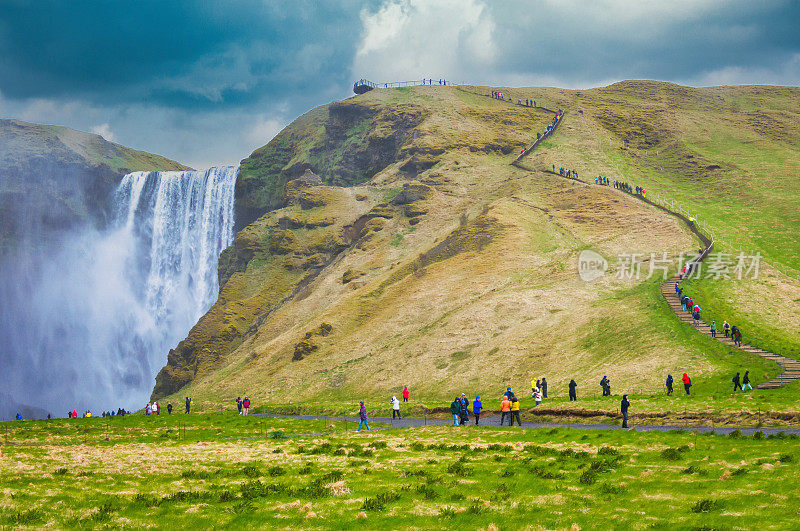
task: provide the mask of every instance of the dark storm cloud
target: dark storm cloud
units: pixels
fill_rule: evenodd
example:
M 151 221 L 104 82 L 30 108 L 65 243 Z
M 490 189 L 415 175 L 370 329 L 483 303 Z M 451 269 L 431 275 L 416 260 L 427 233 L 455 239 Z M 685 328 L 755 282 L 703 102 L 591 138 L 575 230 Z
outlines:
M 265 142 L 285 124 L 312 107 L 349 95 L 352 80 L 363 75 L 377 81 L 414 79 L 424 75 L 477 84 L 552 85 L 573 88 L 595 86 L 624 79 L 645 78 L 699 85 L 749 83 L 800 84 L 800 1 L 746 2 L 739 0 L 589 0 L 394 0 L 294 1 L 261 0 L 221 1 L 54 1 L 0 0 L 0 115 L 97 131 L 126 145 L 160 153 L 200 168 L 215 163 L 234 163 Z
M 90 98 L 95 103 L 135 100 L 181 107 L 197 107 L 206 104 L 247 104 L 262 96 L 280 96 L 289 91 L 308 89 L 312 83 L 341 83 L 349 76 L 346 67 L 354 51 L 360 23 L 358 13 L 362 6 L 351 2 L 336 3 L 243 1 L 233 2 L 140 1 L 134 2 L 47 2 L 7 1 L 0 3 L 0 89 L 7 98 L 64 97 Z

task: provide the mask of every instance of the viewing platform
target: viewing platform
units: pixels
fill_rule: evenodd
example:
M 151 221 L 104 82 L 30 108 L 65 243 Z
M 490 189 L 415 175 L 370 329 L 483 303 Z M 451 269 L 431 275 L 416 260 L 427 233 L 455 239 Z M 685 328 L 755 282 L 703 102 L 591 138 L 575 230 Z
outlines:
M 431 78 L 419 80 L 394 82 L 376 83 L 362 78 L 354 83 L 353 90 L 355 94 L 363 94 L 376 88 L 393 88 L 410 86 L 427 85 L 456 86 L 456 84 L 443 79 L 433 79 Z

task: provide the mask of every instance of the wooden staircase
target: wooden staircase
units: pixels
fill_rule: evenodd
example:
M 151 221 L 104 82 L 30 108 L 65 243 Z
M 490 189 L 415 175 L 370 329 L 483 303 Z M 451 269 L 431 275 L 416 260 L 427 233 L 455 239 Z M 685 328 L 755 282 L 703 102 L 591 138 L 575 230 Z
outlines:
M 772 380 L 759 384 L 757 389 L 775 389 L 789 383 L 800 379 L 800 361 L 776 354 L 742 342 L 742 347 L 736 347 L 732 339 L 724 337 L 721 325 L 718 323 L 717 340 L 744 351 L 756 354 L 776 362 L 783 368 L 783 372 Z M 668 304 L 681 321 L 693 326 L 693 319 L 689 311 L 683 311 L 680 300 L 675 290 L 675 283 L 680 281 L 677 275 L 664 282 L 661 287 L 661 292 Z M 699 332 L 711 337 L 710 326 L 702 321 L 698 321 L 698 326 L 695 327 Z

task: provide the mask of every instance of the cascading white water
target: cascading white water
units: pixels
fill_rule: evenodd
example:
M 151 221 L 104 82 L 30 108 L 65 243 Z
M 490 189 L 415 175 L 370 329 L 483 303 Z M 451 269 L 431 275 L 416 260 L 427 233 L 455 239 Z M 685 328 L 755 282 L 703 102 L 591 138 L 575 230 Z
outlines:
M 5 372 L 0 378 L 0 390 L 8 392 L 21 402 L 47 407 L 59 416 L 67 410 L 133 408 L 142 407 L 153 387 L 155 375 L 165 363 L 168 350 L 176 345 L 216 300 L 218 291 L 217 265 L 220 252 L 232 242 L 234 221 L 234 192 L 237 170 L 234 166 L 198 171 L 134 172 L 125 176 L 116 190 L 114 218 L 105 231 L 85 229 L 71 238 L 55 256 L 32 256 L 17 261 L 11 276 L 25 281 L 2 286 L 0 303 L 0 341 Z
M 213 304 L 218 292 L 217 260 L 222 250 L 231 242 L 233 234 L 233 203 L 236 169 L 232 167 L 210 169 L 206 171 L 133 172 L 124 177 L 115 194 L 118 227 L 138 240 L 142 253 L 139 257 L 138 272 L 147 273 L 144 280 L 145 304 L 157 319 L 168 317 L 171 302 L 177 297 L 186 297 L 191 318 L 195 321 Z

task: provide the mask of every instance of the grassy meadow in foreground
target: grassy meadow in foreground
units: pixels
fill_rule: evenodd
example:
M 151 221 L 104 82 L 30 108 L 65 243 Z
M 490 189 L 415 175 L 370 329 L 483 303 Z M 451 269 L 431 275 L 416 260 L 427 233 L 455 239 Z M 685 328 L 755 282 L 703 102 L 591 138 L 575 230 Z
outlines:
M 36 527 L 140 527 L 154 524 L 172 528 L 278 526 L 286 528 L 430 528 L 455 527 L 471 529 L 536 527 L 553 528 L 608 526 L 616 528 L 718 528 L 747 527 L 786 529 L 797 521 L 798 454 L 796 436 L 697 435 L 689 432 L 648 433 L 567 429 L 518 429 L 487 427 L 439 427 L 354 433 L 330 422 L 198 415 L 151 418 L 137 415 L 126 419 L 4 423 L 6 437 L 0 460 L 0 522 L 5 525 Z M 186 438 L 177 438 L 179 424 L 186 423 Z

